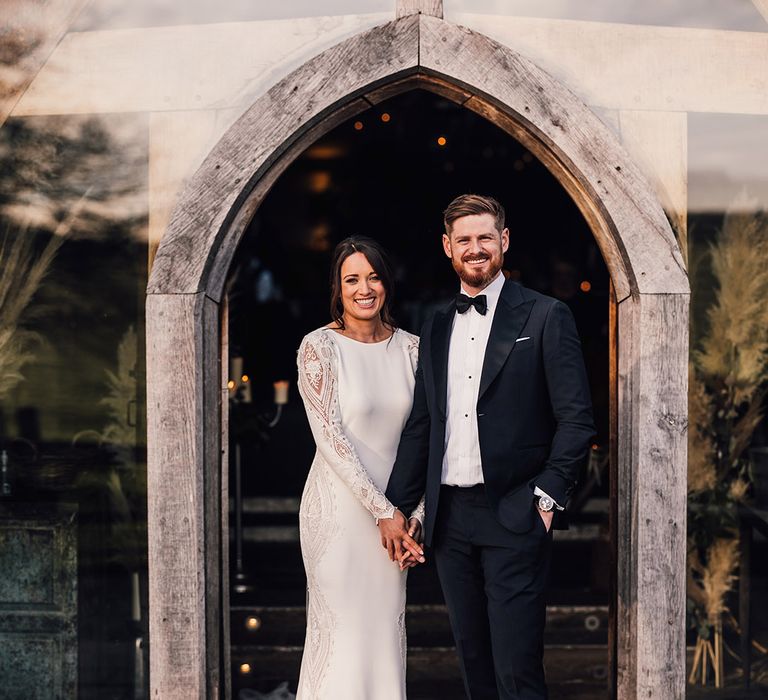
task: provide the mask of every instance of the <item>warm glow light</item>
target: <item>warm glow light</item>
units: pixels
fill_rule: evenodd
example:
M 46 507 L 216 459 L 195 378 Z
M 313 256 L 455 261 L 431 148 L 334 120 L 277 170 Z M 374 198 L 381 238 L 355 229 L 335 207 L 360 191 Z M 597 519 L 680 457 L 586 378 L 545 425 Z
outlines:
M 347 153 L 346 149 L 342 145 L 336 144 L 329 144 L 316 144 L 309 149 L 304 154 L 305 157 L 315 160 L 325 160 L 336 159 L 344 157 Z
M 591 283 L 589 281 L 585 280 L 580 283 L 580 287 L 581 291 L 586 293 L 590 291 L 592 287 Z
M 315 171 L 308 174 L 308 188 L 314 193 L 322 193 L 328 190 L 332 183 L 331 173 L 328 171 Z
M 385 112 L 381 116 L 381 120 L 382 122 L 387 123 L 391 120 L 391 118 L 390 114 Z
M 247 374 L 243 374 L 241 378 L 241 380 L 243 383 L 247 383 L 249 381 L 249 377 Z
M 444 136 L 440 136 L 437 140 L 437 144 L 442 147 L 446 145 L 447 144 L 447 140 Z
M 246 663 L 244 663 L 240 665 L 240 672 L 245 675 L 250 673 L 251 672 L 251 668 L 250 664 Z
M 261 626 L 261 620 L 257 617 L 252 617 L 246 618 L 246 629 L 253 631 L 258 630 Z
M 358 131 L 362 130 L 363 128 L 363 123 L 360 121 L 356 121 L 354 124 L 354 129 Z
M 599 448 L 598 444 L 592 444 L 591 449 L 594 450 L 598 450 Z
M 229 390 L 233 390 L 235 388 L 236 384 L 237 383 L 233 380 L 229 380 L 227 384 L 227 386 Z
M 288 380 L 280 380 L 273 383 L 274 393 L 274 403 L 277 405 L 284 405 L 288 403 L 288 395 L 290 383 Z

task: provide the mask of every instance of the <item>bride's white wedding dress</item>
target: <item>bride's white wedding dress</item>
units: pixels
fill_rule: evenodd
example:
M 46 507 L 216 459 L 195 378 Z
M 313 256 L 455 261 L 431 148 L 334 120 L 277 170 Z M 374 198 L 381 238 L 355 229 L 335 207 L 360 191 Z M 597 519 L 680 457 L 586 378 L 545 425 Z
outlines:
M 419 338 L 398 329 L 390 339 L 377 343 L 361 343 L 324 327 L 305 336 L 298 352 L 298 386 L 318 449 L 306 481 L 300 508 L 300 538 L 308 586 L 306 639 L 296 700 L 397 700 L 405 698 L 405 575 L 381 546 L 375 518 L 392 516 L 394 508 L 384 494 L 396 454 L 400 434 L 411 409 Z M 423 505 L 413 514 L 423 520 Z

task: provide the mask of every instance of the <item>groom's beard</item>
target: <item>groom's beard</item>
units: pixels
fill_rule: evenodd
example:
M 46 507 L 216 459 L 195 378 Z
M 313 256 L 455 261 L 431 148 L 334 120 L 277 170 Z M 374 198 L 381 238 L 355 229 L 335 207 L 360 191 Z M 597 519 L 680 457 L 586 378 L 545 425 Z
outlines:
M 494 254 L 489 257 L 489 262 L 479 268 L 474 268 L 461 259 L 452 258 L 452 264 L 454 269 L 462 283 L 473 288 L 483 288 L 493 281 L 503 266 L 503 254 Z

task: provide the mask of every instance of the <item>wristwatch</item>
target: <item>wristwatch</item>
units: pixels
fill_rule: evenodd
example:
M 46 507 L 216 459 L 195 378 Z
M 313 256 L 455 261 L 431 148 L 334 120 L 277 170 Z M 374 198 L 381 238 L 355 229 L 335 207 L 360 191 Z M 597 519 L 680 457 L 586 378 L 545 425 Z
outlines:
M 554 500 L 550 496 L 544 495 L 539 496 L 537 505 L 538 509 L 544 512 L 548 512 L 552 511 L 555 506 Z

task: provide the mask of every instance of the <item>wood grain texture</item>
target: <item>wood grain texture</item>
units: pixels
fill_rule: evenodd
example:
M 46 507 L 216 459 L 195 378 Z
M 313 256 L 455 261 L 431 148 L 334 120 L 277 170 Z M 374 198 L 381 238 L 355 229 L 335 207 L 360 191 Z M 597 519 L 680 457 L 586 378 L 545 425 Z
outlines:
M 687 114 L 682 112 L 659 112 L 626 110 L 619 113 L 619 119 L 622 143 L 651 183 L 669 219 L 676 236 L 682 256 L 687 266 L 687 245 L 688 181 Z
M 334 47 L 308 62 L 279 83 L 253 105 L 227 132 L 192 179 L 177 205 L 155 261 L 149 285 L 149 293 L 201 291 L 206 285 L 205 277 L 215 262 L 210 253 L 218 250 L 232 217 L 273 164 L 305 133 L 322 122 L 372 84 L 390 78 L 398 78 L 408 71 L 415 71 L 418 60 L 418 16 L 409 16 L 361 34 Z M 216 300 L 220 299 L 222 278 L 219 274 L 216 293 L 209 289 L 209 295 Z M 228 248 L 222 258 L 228 267 L 234 248 Z
M 617 603 L 618 593 L 618 575 L 619 553 L 618 520 L 620 513 L 619 490 L 619 453 L 618 449 L 619 423 L 619 355 L 618 306 L 613 282 L 609 286 L 608 340 L 609 348 L 609 463 L 609 518 L 610 566 L 608 628 L 608 698 L 616 698 L 617 686 L 618 642 L 617 629 L 618 607 Z
M 768 114 L 768 33 L 675 27 L 670 27 L 484 14 L 446 13 L 446 19 L 488 36 L 522 54 L 563 82 L 590 106 L 624 110 L 638 110 L 759 114 Z
M 147 301 L 148 521 L 149 541 L 150 673 L 151 697 L 188 699 L 218 697 L 220 677 L 220 573 L 220 498 L 218 473 L 220 428 L 218 382 L 218 315 L 215 303 L 201 295 L 151 295 Z
M 222 679 L 221 687 L 223 700 L 230 700 L 232 695 L 231 653 L 230 574 L 229 539 L 229 414 L 229 391 L 228 387 L 229 375 L 229 298 L 225 293 L 220 306 L 220 342 L 219 383 L 220 405 L 220 486 L 221 580 L 220 585 L 221 597 Z
M 443 0 L 396 0 L 396 18 L 414 14 L 422 14 L 434 16 L 443 19 Z
M 620 300 L 632 293 L 664 293 L 687 292 L 688 286 L 683 261 L 668 222 L 651 187 L 613 134 L 572 92 L 522 56 L 481 35 L 434 18 L 421 16 L 420 65 L 422 70 L 432 72 L 478 94 L 465 105 L 495 122 L 530 149 L 553 173 L 569 192 L 590 224 L 610 270 Z
M 619 306 L 618 489 L 619 511 L 617 534 L 619 545 L 617 607 L 618 697 L 627 700 L 654 698 L 661 700 L 682 700 L 685 696 L 685 630 L 687 409 L 688 295 L 645 295 L 624 300 Z
M 417 73 L 395 81 L 389 82 L 365 94 L 365 99 L 374 105 L 378 104 L 394 96 L 410 90 L 421 89 L 434 93 L 457 104 L 462 105 L 472 97 L 472 93 L 456 84 L 433 76 L 428 76 L 421 73 Z

